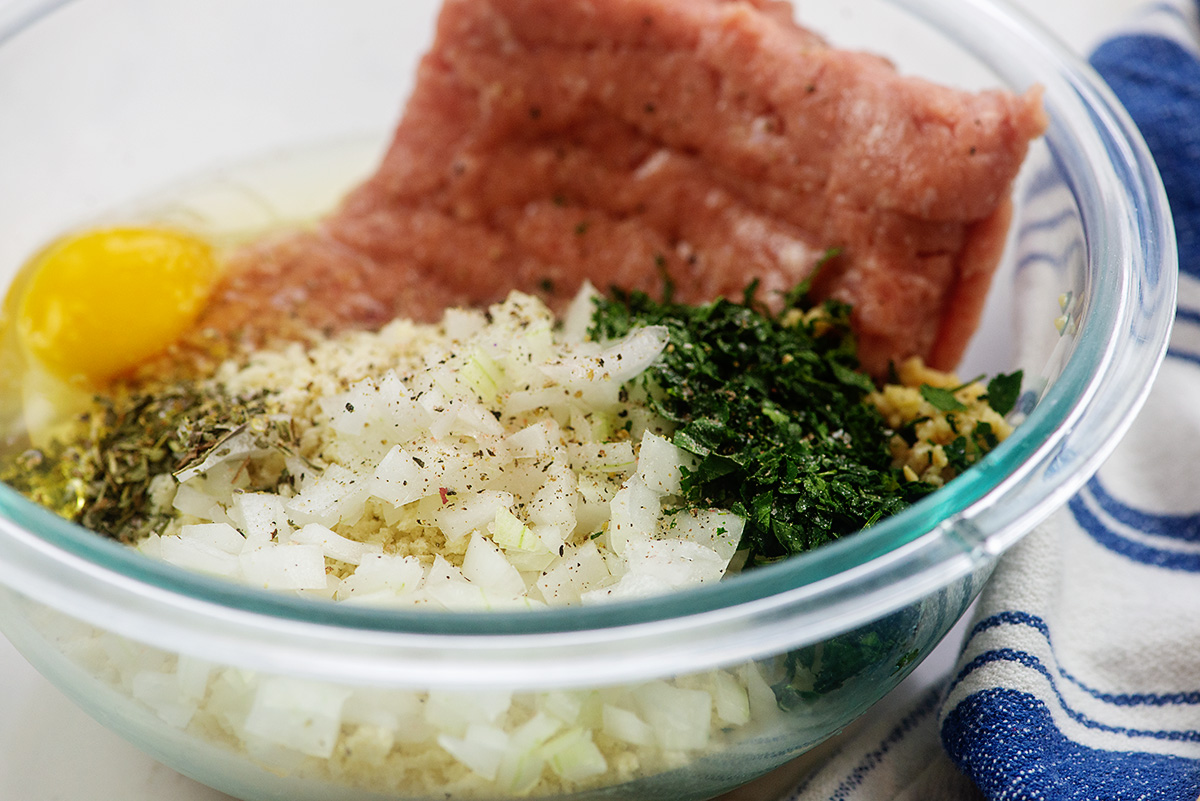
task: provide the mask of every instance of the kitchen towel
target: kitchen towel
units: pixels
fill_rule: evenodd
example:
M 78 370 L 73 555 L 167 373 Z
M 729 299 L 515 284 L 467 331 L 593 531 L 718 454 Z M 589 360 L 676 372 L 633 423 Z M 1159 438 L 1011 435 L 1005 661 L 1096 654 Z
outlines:
M 1072 801 L 1195 801 L 1200 795 L 1200 18 L 1195 0 L 1150 5 L 1124 32 L 1099 46 L 1091 59 L 1140 127 L 1162 173 L 1177 229 L 1181 271 L 1177 317 L 1168 355 L 1145 407 L 1111 458 L 1067 505 L 1004 556 L 980 598 L 953 673 L 937 679 L 894 712 L 880 715 L 786 797 L 787 801 L 957 801 L 961 799 Z

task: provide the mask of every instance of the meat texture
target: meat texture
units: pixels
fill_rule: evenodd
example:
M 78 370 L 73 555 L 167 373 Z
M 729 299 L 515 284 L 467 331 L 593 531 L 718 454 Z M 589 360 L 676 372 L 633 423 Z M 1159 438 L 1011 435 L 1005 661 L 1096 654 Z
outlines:
M 219 327 L 280 319 L 324 328 L 381 323 L 397 314 L 429 320 L 448 304 L 482 304 L 500 299 L 513 287 L 564 300 L 584 281 L 657 291 L 668 275 L 683 301 L 738 295 L 753 277 L 767 298 L 808 276 L 829 252 L 813 286 L 817 295 L 851 302 L 864 366 L 878 376 L 891 361 L 919 354 L 935 367 L 953 367 L 975 328 L 1010 218 L 1009 188 L 1030 143 L 1045 127 L 1038 91 L 966 93 L 901 76 L 880 57 L 836 49 L 793 22 L 791 5 L 773 0 L 445 0 L 433 46 L 420 65 L 417 85 L 379 170 L 313 232 L 246 251 L 206 323 Z M 234 311 L 250 295 L 269 298 L 265 309 Z

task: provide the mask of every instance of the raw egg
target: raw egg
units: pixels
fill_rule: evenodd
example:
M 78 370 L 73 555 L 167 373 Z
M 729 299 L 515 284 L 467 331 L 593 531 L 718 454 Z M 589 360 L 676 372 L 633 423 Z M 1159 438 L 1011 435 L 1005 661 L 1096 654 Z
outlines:
M 135 367 L 164 350 L 195 322 L 210 294 L 219 274 L 212 246 L 194 235 L 174 230 L 145 227 L 122 227 L 94 230 L 65 237 L 39 254 L 27 268 L 27 282 L 15 310 L 16 333 L 25 353 L 51 373 L 72 382 L 98 385 Z

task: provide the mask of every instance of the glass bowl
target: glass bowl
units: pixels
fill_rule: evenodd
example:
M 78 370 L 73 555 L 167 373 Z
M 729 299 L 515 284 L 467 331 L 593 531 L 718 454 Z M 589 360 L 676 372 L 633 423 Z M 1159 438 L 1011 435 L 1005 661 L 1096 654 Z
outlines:
M 1175 251 L 1167 204 L 1150 157 L 1128 118 L 1090 70 L 1013 10 L 982 0 L 839 0 L 802 7 L 804 22 L 841 45 L 881 51 L 904 70 L 967 87 L 1043 85 L 1050 126 L 1020 176 L 1014 232 L 981 328 L 962 366 L 963 374 L 1025 367 L 1024 420 L 1010 439 L 949 486 L 869 530 L 804 555 L 704 587 L 646 601 L 522 613 L 402 612 L 313 602 L 260 592 L 177 570 L 81 530 L 0 486 L 0 628 L 39 670 L 93 716 L 175 770 L 244 799 L 509 798 L 704 799 L 763 775 L 839 731 L 897 684 L 936 645 L 976 596 L 999 554 L 1060 505 L 1098 468 L 1141 405 L 1164 351 L 1174 307 Z M 169 218 L 205 224 L 270 225 L 317 214 L 366 173 L 386 141 L 432 28 L 437 3 L 426 1 L 163 0 L 77 0 L 0 6 L 0 266 L 6 282 L 45 241 L 76 225 L 156 211 Z M 470 727 L 505 757 L 461 746 Z

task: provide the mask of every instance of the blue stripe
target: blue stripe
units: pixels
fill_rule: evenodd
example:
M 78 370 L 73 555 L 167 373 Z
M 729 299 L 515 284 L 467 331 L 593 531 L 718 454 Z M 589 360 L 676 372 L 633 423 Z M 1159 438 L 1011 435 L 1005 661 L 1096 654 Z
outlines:
M 1036 263 L 1044 262 L 1059 270 L 1064 269 L 1070 262 L 1072 256 L 1078 257 L 1081 261 L 1084 255 L 1082 242 L 1076 239 L 1060 253 L 1041 250 L 1030 251 L 1021 255 L 1017 262 L 1016 267 L 1017 272 L 1023 272 Z
M 1200 572 L 1200 554 L 1192 553 L 1182 553 L 1152 546 L 1127 538 L 1110 528 L 1094 513 L 1088 507 L 1081 493 L 1069 499 L 1068 507 L 1080 527 L 1099 544 L 1109 550 L 1133 561 L 1166 569 L 1190 572 Z
M 1181 307 L 1177 307 L 1176 312 L 1176 320 L 1194 324 L 1200 324 L 1200 311 L 1185 308 Z
M 1200 355 L 1188 352 L 1181 351 L 1172 347 L 1168 349 L 1166 356 L 1169 358 L 1187 362 L 1194 364 L 1200 365 Z
M 1091 63 L 1105 79 L 1139 126 L 1158 167 L 1169 198 L 1176 231 L 1180 268 L 1185 275 L 1200 276 L 1200 183 L 1197 164 L 1200 145 L 1200 64 L 1189 50 L 1178 43 L 1162 37 L 1141 34 L 1119 37 L 1102 44 L 1091 57 Z
M 1015 801 L 1042 799 L 1065 801 L 1194 801 L 1200 793 L 1200 761 L 1169 755 L 1092 749 L 1070 740 L 1057 729 L 1047 705 L 1029 693 L 993 687 L 967 697 L 944 717 L 941 731 L 943 744 L 948 754 L 988 798 Z
M 937 686 L 926 693 L 915 708 L 894 727 L 875 749 L 867 753 L 829 797 L 829 801 L 846 801 L 852 798 L 854 792 L 883 760 L 892 748 L 901 742 L 924 720 L 939 707 L 942 696 L 941 687 Z M 799 795 L 793 795 L 793 801 L 797 800 Z
M 1031 251 L 1022 255 L 1017 263 L 1017 270 L 1021 271 L 1026 269 L 1033 264 L 1040 262 L 1045 262 L 1056 266 L 1059 264 L 1057 255 L 1046 251 Z
M 1160 2 L 1150 6 L 1147 10 L 1147 17 L 1151 14 L 1164 13 L 1186 23 L 1188 21 L 1182 10 L 1177 5 L 1167 2 Z
M 1002 648 L 985 652 L 977 656 L 961 669 L 948 689 L 952 692 L 966 677 L 976 670 L 989 664 L 1000 662 L 1016 663 L 1037 672 L 1047 679 L 1054 695 L 1063 711 L 1073 720 L 1087 728 L 1132 738 L 1145 738 L 1168 742 L 1179 742 L 1200 743 L 1200 730 L 1167 730 L 1137 729 L 1104 723 L 1088 716 L 1070 707 L 1059 690 L 1054 677 L 1037 657 L 1027 652 L 1009 648 Z
M 1048 626 L 1044 620 L 1038 616 L 1026 612 L 1015 610 L 1008 610 L 993 615 L 977 623 L 970 632 L 964 645 L 964 649 L 974 637 L 983 632 L 1004 625 L 1025 625 L 1035 629 L 1044 636 L 1047 641 L 1052 641 Z
M 1167 537 L 1188 542 L 1200 542 L 1200 512 L 1185 514 L 1157 514 L 1134 508 L 1118 500 L 1110 494 L 1096 476 L 1088 481 L 1086 487 L 1101 509 L 1119 523 L 1149 534 Z
M 1099 701 L 1122 707 L 1149 706 L 1200 705 L 1200 691 L 1165 693 L 1110 693 L 1094 689 L 1057 664 L 1057 671 L 1060 676 Z M 1039 616 L 1019 610 L 1007 610 L 991 616 L 977 623 L 970 632 L 963 647 L 964 652 L 976 635 L 1003 625 L 1024 625 L 1038 631 L 1046 640 L 1052 651 L 1054 647 L 1048 624 Z
M 1054 229 L 1068 222 L 1072 222 L 1079 226 L 1080 218 L 1073 206 L 1056 212 L 1050 216 L 1028 220 L 1023 222 L 1020 229 L 1022 236 L 1038 231 Z
M 1064 186 L 1060 169 L 1056 167 L 1044 167 L 1034 172 L 1027 184 L 1024 195 L 1024 202 L 1028 205 L 1031 200 L 1040 196 L 1062 190 Z

